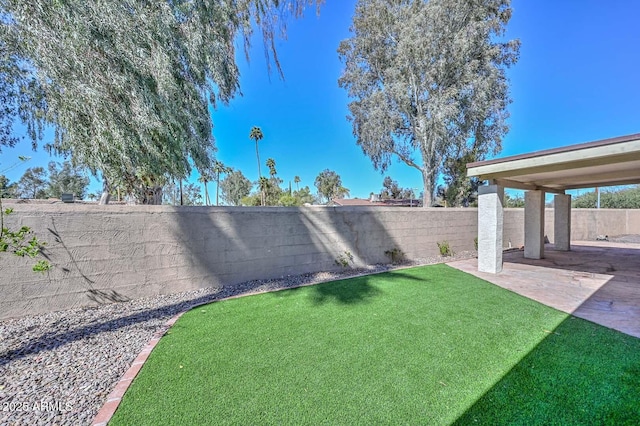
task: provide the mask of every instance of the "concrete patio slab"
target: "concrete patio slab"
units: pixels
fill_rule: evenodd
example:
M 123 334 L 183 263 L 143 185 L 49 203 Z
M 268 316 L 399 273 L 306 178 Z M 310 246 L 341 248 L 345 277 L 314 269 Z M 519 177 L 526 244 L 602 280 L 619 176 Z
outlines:
M 498 274 L 478 272 L 477 259 L 462 260 L 448 263 L 453 267 L 554 308 L 636 337 L 640 338 L 640 244 L 597 241 L 580 242 L 575 240 L 571 245 L 571 251 L 555 251 L 553 245 L 545 246 L 545 259 L 525 259 L 522 251 L 508 251 L 503 254 L 504 265 L 502 272 Z

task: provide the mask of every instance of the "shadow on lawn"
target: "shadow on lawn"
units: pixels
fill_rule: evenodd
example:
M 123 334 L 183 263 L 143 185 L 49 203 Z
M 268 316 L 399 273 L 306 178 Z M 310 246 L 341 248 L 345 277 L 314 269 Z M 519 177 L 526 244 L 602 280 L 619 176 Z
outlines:
M 640 340 L 571 316 L 566 319 L 457 419 L 454 424 L 458 425 L 479 424 L 637 424 L 640 414 Z M 587 336 L 583 331 L 585 325 L 590 332 Z
M 638 424 L 640 414 L 640 339 L 605 327 L 621 326 L 614 313 L 621 315 L 624 320 L 633 323 L 638 307 L 640 267 L 636 259 L 640 251 L 630 247 L 610 247 L 573 245 L 571 252 L 554 251 L 551 247 L 545 251 L 545 258 L 537 260 L 525 259 L 520 251 L 505 255 L 505 263 L 524 264 L 569 271 L 578 277 L 599 274 L 611 277 L 588 297 L 563 321 L 502 377 L 497 378 L 497 382 L 456 420 L 456 425 L 479 424 Z M 594 312 L 600 313 L 593 318 L 603 326 L 577 317 L 589 319 Z M 638 329 L 630 327 L 630 335 Z
M 381 290 L 370 284 L 368 277 L 360 277 L 351 279 L 347 281 L 343 280 L 334 282 L 325 283 L 313 286 L 313 292 L 310 297 L 315 305 L 318 305 L 335 301 L 339 303 L 348 305 L 362 303 L 367 303 L 371 298 L 379 296 L 383 294 Z

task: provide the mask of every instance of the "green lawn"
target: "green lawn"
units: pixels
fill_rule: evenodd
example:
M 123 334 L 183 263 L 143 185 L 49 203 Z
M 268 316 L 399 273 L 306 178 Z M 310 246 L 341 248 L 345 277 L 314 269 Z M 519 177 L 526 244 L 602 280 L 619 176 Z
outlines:
M 110 425 L 176 424 L 345 424 L 524 424 L 636 424 L 640 418 L 640 340 L 570 316 L 443 265 L 433 265 L 213 303 L 186 313 L 159 343 L 124 398 Z

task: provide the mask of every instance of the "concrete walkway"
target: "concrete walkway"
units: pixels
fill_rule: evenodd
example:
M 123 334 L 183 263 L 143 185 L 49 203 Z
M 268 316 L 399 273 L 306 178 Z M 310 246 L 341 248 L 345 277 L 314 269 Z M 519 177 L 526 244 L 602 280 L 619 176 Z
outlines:
M 449 263 L 450 266 L 469 273 L 502 287 L 560 310 L 636 337 L 640 338 L 640 244 L 603 242 L 572 242 L 570 252 L 555 251 L 552 245 L 545 246 L 545 258 L 540 260 L 524 259 L 522 251 L 504 252 L 504 269 L 499 275 L 477 272 L 477 259 L 468 259 Z

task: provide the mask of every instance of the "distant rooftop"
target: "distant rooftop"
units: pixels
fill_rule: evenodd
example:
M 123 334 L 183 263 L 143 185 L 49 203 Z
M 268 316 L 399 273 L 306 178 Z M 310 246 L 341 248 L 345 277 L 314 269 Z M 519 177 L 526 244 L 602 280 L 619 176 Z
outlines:
M 416 199 L 384 200 L 379 199 L 375 200 L 371 199 L 362 199 L 358 198 L 348 199 L 341 199 L 335 198 L 331 200 L 330 206 L 368 206 L 391 207 L 417 207 L 421 206 L 421 200 Z

